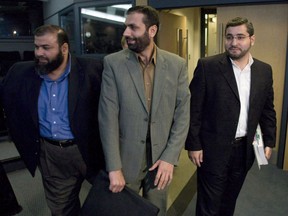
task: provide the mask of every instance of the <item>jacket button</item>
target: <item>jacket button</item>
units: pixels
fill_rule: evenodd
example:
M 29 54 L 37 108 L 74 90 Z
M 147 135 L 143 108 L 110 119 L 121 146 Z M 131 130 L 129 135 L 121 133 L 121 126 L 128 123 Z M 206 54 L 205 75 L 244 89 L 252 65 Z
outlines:
M 143 140 L 141 140 L 141 143 L 143 144 L 147 143 Z

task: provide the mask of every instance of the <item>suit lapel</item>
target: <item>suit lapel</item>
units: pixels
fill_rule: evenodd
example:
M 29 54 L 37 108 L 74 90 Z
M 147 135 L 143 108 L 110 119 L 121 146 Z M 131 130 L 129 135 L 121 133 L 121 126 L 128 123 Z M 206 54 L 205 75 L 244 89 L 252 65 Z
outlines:
M 136 57 L 132 52 L 128 52 L 127 57 L 126 65 L 130 75 L 133 82 L 138 95 L 146 111 L 148 112 L 145 95 L 144 83 L 142 71 L 143 70 L 139 69 L 140 66 Z
M 28 99 L 27 103 L 31 112 L 31 115 L 34 123 L 37 128 L 38 126 L 38 98 L 40 91 L 42 80 L 39 76 L 34 70 L 30 77 L 26 77 L 25 81 L 26 85 L 26 95 L 29 95 L 26 97 L 24 97 Z
M 79 93 L 80 84 L 83 80 L 83 76 L 84 76 L 83 72 L 79 64 L 77 64 L 76 59 L 72 57 L 71 62 L 71 67 L 69 76 L 68 91 L 68 106 L 69 118 L 70 122 L 74 122 L 72 121 L 73 117 L 73 114 L 75 110 Z
M 164 84 L 166 79 L 167 65 L 160 50 L 157 47 L 157 54 L 156 52 L 157 57 L 155 71 L 154 79 L 153 94 L 151 110 L 151 114 L 156 113 L 157 108 L 158 108 L 161 96 L 164 89 Z
M 220 67 L 220 71 L 221 69 L 223 75 L 227 81 L 230 87 L 234 93 L 237 99 L 240 100 L 239 95 L 239 94 L 235 77 L 231 64 L 228 59 L 226 55 L 224 55 L 224 57 L 220 62 L 222 66 Z
M 251 66 L 251 76 L 250 93 L 249 104 L 248 117 L 247 136 L 253 138 L 254 136 L 255 135 L 250 133 L 252 132 L 256 132 L 251 130 L 255 125 L 255 121 L 258 120 L 254 117 L 258 115 L 259 110 L 260 109 L 256 108 L 260 106 L 256 104 L 259 102 L 259 97 L 263 92 L 262 80 L 263 79 L 261 75 L 261 69 L 259 68 L 259 64 L 254 60 L 253 64 Z
M 254 102 L 256 98 L 256 94 L 257 92 L 261 92 L 262 91 L 257 89 L 259 89 L 259 84 L 258 79 L 262 77 L 261 76 L 259 73 L 259 69 L 258 71 L 257 66 L 255 66 L 255 60 L 254 62 L 251 66 L 251 77 L 250 92 L 250 96 L 249 101 L 250 107 L 253 102 Z

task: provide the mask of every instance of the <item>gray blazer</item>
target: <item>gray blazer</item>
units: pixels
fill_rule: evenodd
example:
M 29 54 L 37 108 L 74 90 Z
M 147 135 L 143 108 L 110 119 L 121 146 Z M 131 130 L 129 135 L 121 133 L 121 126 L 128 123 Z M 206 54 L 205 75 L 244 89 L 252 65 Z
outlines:
M 145 153 L 146 138 L 149 121 L 149 113 L 147 108 L 144 90 L 143 75 L 136 55 L 128 49 L 126 49 L 105 57 L 99 106 L 99 124 L 101 138 L 105 156 L 107 170 L 110 171 L 122 169 L 126 182 L 130 182 L 135 180 L 139 173 Z M 151 127 L 150 127 L 152 155 L 152 162 L 154 163 L 159 159 L 173 164 L 177 164 L 180 152 L 184 144 L 188 132 L 189 122 L 190 97 L 186 63 L 183 59 L 176 55 L 157 48 L 157 57 L 155 72 L 153 96 L 151 108 Z

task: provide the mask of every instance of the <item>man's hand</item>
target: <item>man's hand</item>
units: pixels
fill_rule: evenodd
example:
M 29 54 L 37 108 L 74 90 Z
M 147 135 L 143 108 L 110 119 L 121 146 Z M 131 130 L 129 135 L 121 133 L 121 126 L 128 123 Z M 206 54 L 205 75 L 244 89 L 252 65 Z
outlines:
M 162 190 L 171 183 L 173 176 L 174 165 L 164 161 L 160 160 L 159 160 L 148 170 L 151 171 L 152 171 L 158 167 L 158 170 L 154 181 L 154 185 L 157 186 L 158 190 Z
M 118 170 L 114 171 L 110 171 L 109 174 L 110 184 L 109 188 L 113 193 L 117 193 L 122 191 L 125 185 L 125 180 L 123 174 L 121 170 Z
M 267 159 L 268 160 L 269 160 L 272 154 L 272 148 L 271 148 L 267 146 L 266 148 L 265 146 L 265 156 Z
M 203 162 L 203 150 L 198 150 L 200 151 L 188 151 L 188 156 L 189 158 L 196 166 L 201 167 L 201 163 Z

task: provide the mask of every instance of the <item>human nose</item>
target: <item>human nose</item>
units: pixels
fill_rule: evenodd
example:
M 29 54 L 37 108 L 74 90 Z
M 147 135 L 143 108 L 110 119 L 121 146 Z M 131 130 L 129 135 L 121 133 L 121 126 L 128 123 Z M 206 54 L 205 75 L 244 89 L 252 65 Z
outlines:
M 233 36 L 230 41 L 231 41 L 232 46 L 233 45 L 238 43 L 238 38 L 235 36 Z
M 35 47 L 34 52 L 36 57 L 37 56 L 42 56 L 43 55 L 43 51 L 45 51 L 39 47 Z
M 127 26 L 125 30 L 124 29 L 123 35 L 124 37 L 132 35 L 130 33 L 130 31 L 128 27 Z

